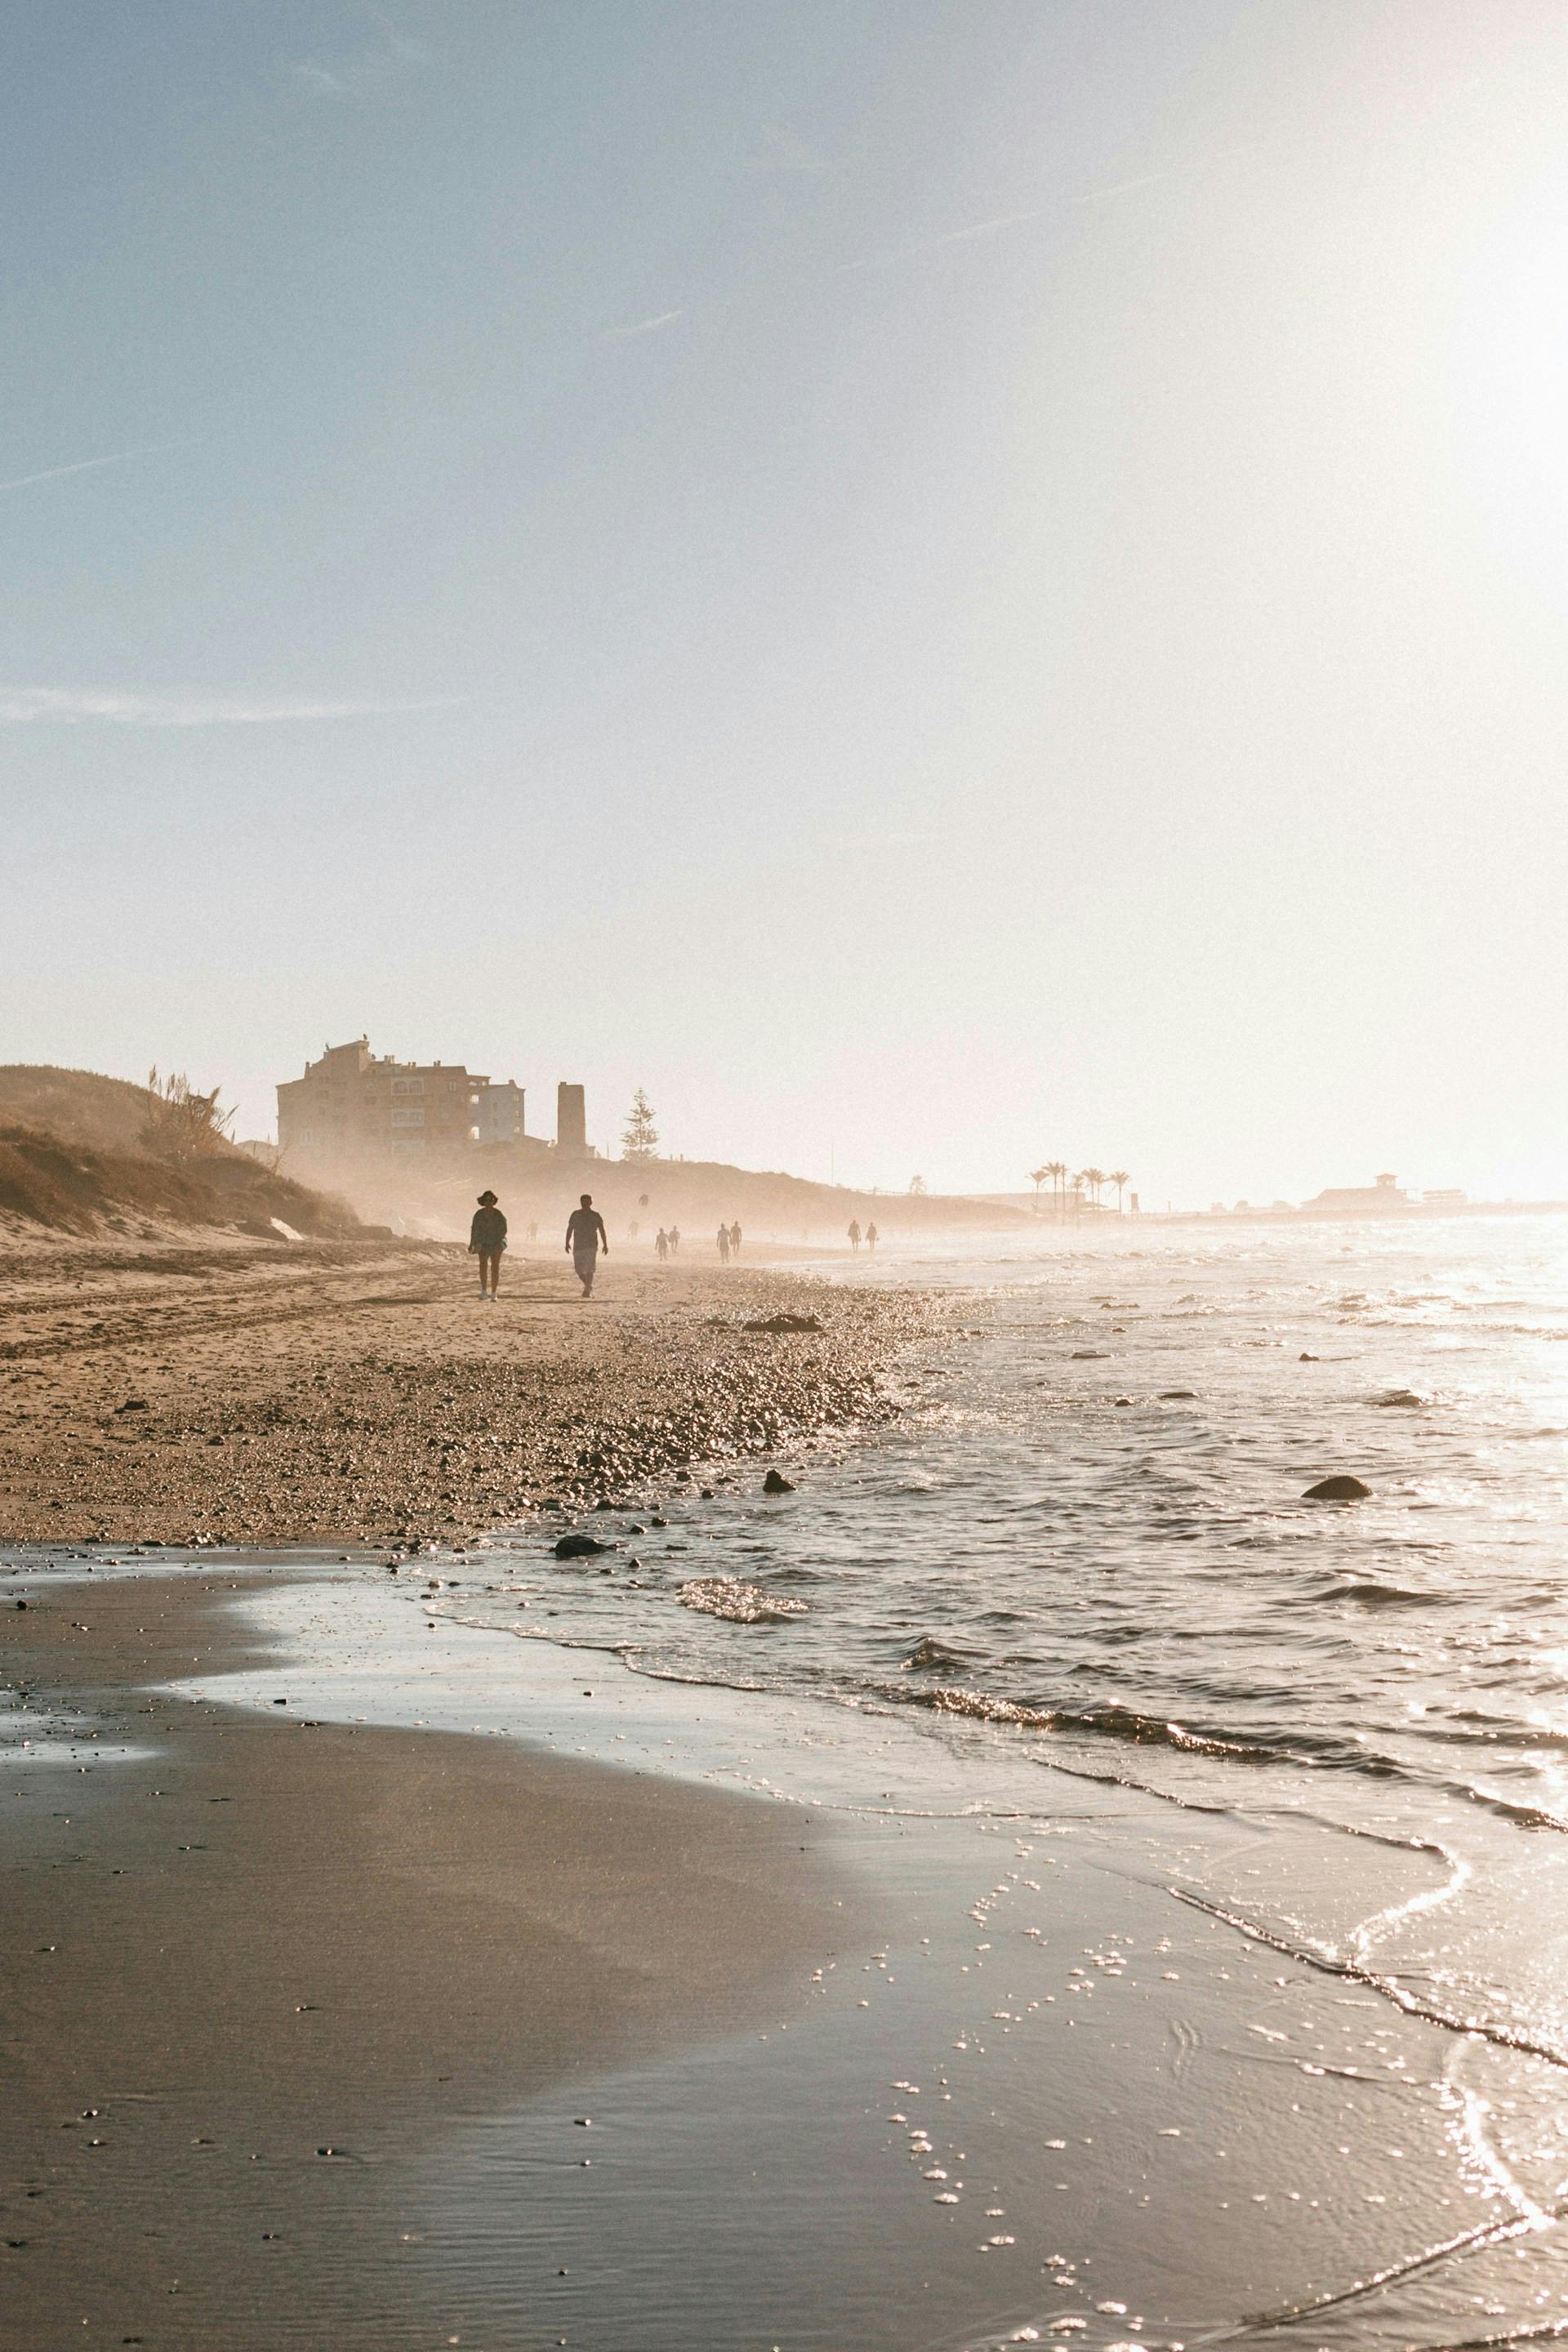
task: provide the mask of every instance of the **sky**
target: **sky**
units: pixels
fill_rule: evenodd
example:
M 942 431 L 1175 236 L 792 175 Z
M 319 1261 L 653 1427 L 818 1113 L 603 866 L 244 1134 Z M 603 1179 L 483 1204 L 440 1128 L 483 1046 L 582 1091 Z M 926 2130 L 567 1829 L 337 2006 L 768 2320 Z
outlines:
M 1377 1172 L 1491 1197 L 1568 1197 L 1568 6 L 1553 0 L 22 0 L 0 29 L 5 358 L 0 375 L 0 1060 L 187 1073 L 268 1133 L 276 1083 L 343 1039 L 523 1082 L 533 1130 L 551 1132 L 557 1079 L 586 1084 L 591 1139 L 613 1149 L 634 1087 L 647 1089 L 668 1151 L 896 1188 L 1021 1190 L 1042 1160 L 1127 1170 L 1145 1205 L 1300 1197 Z

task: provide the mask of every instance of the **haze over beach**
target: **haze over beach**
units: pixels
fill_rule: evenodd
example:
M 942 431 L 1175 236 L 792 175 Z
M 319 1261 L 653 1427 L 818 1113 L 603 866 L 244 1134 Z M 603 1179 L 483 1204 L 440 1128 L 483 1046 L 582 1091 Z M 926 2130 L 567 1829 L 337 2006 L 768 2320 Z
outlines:
M 0 624 L 6 984 L 0 993 L 0 2351 L 974 2352 L 1058 2342 L 1101 2352 L 1498 2352 L 1568 2335 L 1568 1053 L 1564 1027 L 1568 7 L 1560 0 L 284 0 L 23 3 L 5 27 L 0 173 L 12 214 L 0 494 L 12 588 Z

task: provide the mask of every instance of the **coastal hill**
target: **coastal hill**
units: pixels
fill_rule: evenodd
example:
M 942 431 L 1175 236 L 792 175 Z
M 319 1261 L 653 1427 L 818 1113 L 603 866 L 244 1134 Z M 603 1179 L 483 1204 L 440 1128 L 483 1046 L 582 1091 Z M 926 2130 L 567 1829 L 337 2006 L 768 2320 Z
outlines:
M 718 1221 L 738 1222 L 754 1242 L 842 1247 L 852 1219 L 894 1243 L 950 1233 L 1019 1231 L 1032 1223 L 1025 1212 L 1001 1202 L 961 1196 L 877 1192 L 770 1171 L 686 1160 L 612 1160 L 530 1142 L 464 1146 L 384 1160 L 336 1161 L 232 1143 L 217 1128 L 200 1130 L 198 1149 L 180 1148 L 149 1087 L 97 1074 L 47 1066 L 0 1066 L 0 1233 L 89 1234 L 214 1227 L 275 1240 L 279 1223 L 308 1238 L 343 1239 L 363 1232 L 360 1219 L 429 1239 L 466 1241 L 477 1193 L 489 1187 L 500 1193 L 518 1242 L 532 1222 L 549 1240 L 584 1190 L 592 1193 L 617 1243 L 635 1226 L 646 1244 L 660 1225 L 679 1225 L 693 1247 L 710 1242 Z
M 216 1132 L 205 1136 L 199 1150 L 177 1153 L 156 1132 L 154 1099 L 147 1088 L 92 1073 L 37 1066 L 0 1066 L 0 1234 L 14 1241 L 47 1234 L 95 1235 L 215 1229 L 279 1241 L 279 1224 L 309 1238 L 347 1238 L 362 1230 L 350 1207 L 264 1166 Z

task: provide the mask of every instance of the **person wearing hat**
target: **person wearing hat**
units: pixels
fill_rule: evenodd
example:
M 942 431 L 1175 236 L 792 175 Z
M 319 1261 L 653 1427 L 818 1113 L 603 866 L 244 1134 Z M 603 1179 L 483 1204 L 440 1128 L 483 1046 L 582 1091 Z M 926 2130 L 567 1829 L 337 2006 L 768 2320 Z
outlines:
M 500 1260 L 506 1246 L 508 1226 L 506 1217 L 497 1204 L 497 1194 L 489 1189 L 479 1196 L 479 1206 L 471 1223 L 469 1254 L 479 1256 L 479 1298 L 493 1303 L 497 1295 Z

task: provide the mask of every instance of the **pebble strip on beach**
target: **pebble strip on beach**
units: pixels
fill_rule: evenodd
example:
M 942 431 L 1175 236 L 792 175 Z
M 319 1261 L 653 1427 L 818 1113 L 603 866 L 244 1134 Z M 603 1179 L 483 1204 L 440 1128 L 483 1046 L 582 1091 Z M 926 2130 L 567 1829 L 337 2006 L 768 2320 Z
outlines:
M 576 1509 L 618 1497 L 696 1463 L 772 1452 L 897 1412 L 899 1355 L 934 1324 L 930 1301 L 757 1270 L 659 1271 L 612 1260 L 591 1306 L 553 1262 L 511 1258 L 499 1307 L 482 1309 L 471 1295 L 471 1263 L 455 1248 L 366 1246 L 53 1252 L 0 1263 L 0 1541 L 272 1544 L 324 1540 L 374 1545 L 455 1539 L 556 1500 Z

